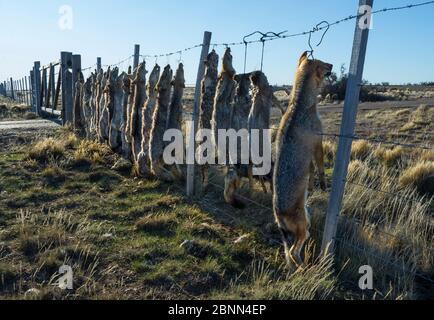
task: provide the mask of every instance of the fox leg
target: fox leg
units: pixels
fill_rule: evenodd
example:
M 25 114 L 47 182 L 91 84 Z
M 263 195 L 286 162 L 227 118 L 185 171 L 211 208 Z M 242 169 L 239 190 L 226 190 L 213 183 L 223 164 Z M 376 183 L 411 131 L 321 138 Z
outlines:
M 264 193 L 267 194 L 268 192 L 264 179 L 260 179 L 260 182 Z
M 246 206 L 241 201 L 237 199 L 236 194 L 236 192 L 239 187 L 241 182 L 236 170 L 232 168 L 230 168 L 227 173 L 225 177 L 225 182 L 224 197 L 226 202 L 234 207 L 238 209 L 242 209 Z
M 295 237 L 294 243 L 289 252 L 290 253 L 290 257 L 294 264 L 298 267 L 303 267 L 303 261 L 301 257 L 301 252 L 305 243 L 310 236 L 308 229 L 307 213 L 306 213 L 304 208 L 299 210 L 299 215 L 300 217 L 296 224 L 296 229 L 294 233 L 294 239 Z
M 320 182 L 320 186 L 323 191 L 327 190 L 326 189 L 326 183 L 324 165 L 324 152 L 322 142 L 322 140 L 317 143 L 317 144 L 314 151 L 314 157 L 316 165 L 318 170 Z

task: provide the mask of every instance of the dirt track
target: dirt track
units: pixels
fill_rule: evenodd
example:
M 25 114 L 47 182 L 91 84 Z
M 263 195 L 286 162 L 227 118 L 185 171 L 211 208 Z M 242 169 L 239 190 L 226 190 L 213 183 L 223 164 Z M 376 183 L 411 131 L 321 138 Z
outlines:
M 31 120 L 9 121 L 0 121 L 0 131 L 6 130 L 33 129 L 38 129 L 55 128 L 59 127 L 59 124 L 55 122 L 48 120 L 36 119 L 38 120 Z

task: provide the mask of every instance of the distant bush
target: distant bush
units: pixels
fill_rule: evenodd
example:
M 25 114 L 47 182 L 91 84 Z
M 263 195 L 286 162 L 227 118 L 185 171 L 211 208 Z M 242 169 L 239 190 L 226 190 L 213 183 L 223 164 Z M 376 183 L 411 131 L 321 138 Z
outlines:
M 329 102 L 337 101 L 341 101 L 345 100 L 346 91 L 348 79 L 348 74 L 344 65 L 342 64 L 340 77 L 335 72 L 327 79 L 321 95 L 324 100 L 332 100 Z M 390 100 L 390 97 L 386 97 L 373 91 L 369 91 L 365 86 L 369 83 L 363 79 L 360 94 L 360 101 L 365 102 L 370 102 Z

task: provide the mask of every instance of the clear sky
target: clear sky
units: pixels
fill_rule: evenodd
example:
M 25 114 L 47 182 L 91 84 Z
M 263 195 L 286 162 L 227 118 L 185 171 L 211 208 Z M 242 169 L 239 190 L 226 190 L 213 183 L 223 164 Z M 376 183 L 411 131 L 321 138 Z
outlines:
M 101 56 L 104 64 L 115 63 L 132 54 L 134 43 L 141 44 L 141 54 L 153 54 L 175 51 L 201 42 L 204 30 L 213 31 L 213 42 L 221 43 L 241 41 L 244 35 L 257 30 L 278 32 L 286 30 L 292 33 L 308 30 L 322 20 L 332 21 L 356 13 L 358 0 L 221 0 L 217 1 L 179 0 L 152 1 L 148 0 L 37 0 L 0 1 L 0 81 L 12 76 L 17 78 L 27 75 L 35 60 L 40 60 L 43 65 L 60 58 L 60 51 L 71 51 L 82 55 L 82 67 L 95 64 L 97 56 Z M 409 82 L 434 81 L 434 5 L 404 11 L 380 14 L 375 16 L 369 42 L 364 78 L 372 82 L 405 83 Z M 301 37 L 275 41 L 267 43 L 264 62 L 264 70 L 272 84 L 286 84 L 292 82 L 295 67 L 299 54 L 308 49 L 306 37 Z M 341 63 L 349 66 L 355 22 L 350 21 L 331 28 L 323 43 L 315 52 L 315 57 L 335 65 L 335 71 L 339 72 Z M 194 83 L 200 49 L 195 49 L 183 55 L 188 85 Z M 63 5 L 69 5 L 73 11 L 73 24 L 71 30 L 62 30 L 59 26 L 59 8 Z M 260 68 L 260 44 L 250 47 L 248 59 L 248 71 Z M 425 0 L 374 0 L 374 9 L 402 5 Z M 240 46 L 233 49 L 235 67 L 239 72 L 243 72 L 244 48 Z M 174 67 L 179 59 L 177 55 L 169 59 L 163 58 L 158 61 L 160 65 L 171 63 Z M 224 47 L 217 47 L 218 54 L 223 54 Z M 156 59 L 150 59 L 148 68 L 152 67 Z

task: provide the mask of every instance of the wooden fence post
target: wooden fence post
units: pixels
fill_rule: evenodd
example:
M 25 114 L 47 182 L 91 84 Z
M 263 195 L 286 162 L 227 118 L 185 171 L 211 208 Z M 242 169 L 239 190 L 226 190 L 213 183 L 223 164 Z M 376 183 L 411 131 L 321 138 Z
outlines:
M 96 63 L 97 68 L 97 72 L 99 72 L 101 70 L 102 66 L 101 61 L 101 57 L 97 57 L 97 65 Z
M 49 104 L 51 104 L 52 112 L 54 115 L 55 106 L 54 108 L 55 94 L 55 67 L 54 65 L 50 65 L 49 76 L 49 89 L 48 87 L 50 100 Z
M 33 73 L 34 81 L 34 87 L 33 87 L 35 102 L 35 112 L 37 115 L 41 115 L 41 107 L 42 107 L 40 103 L 41 85 L 40 67 L 40 63 L 41 62 L 37 61 L 34 64 L 34 69 Z
M 354 135 L 355 123 L 357 114 L 360 95 L 360 89 L 362 82 L 363 72 L 368 39 L 373 0 L 359 0 L 358 15 L 365 13 L 365 16 L 361 16 L 357 19 L 348 80 L 342 121 L 339 142 L 333 176 L 333 183 L 329 201 L 322 246 L 322 253 L 329 255 L 333 254 L 335 246 L 335 240 L 338 222 L 344 194 L 353 139 L 350 138 Z M 371 11 L 364 12 L 369 5 Z M 361 8 L 364 11 L 360 12 Z
M 14 87 L 14 82 L 11 76 L 10 80 L 10 84 L 11 98 L 13 100 L 15 100 Z
M 31 105 L 30 102 L 29 95 L 28 80 L 28 76 L 25 76 L 24 79 L 25 96 L 25 100 L 27 105 L 29 106 Z
M 196 162 L 195 156 L 196 154 L 196 144 L 195 140 L 197 131 L 198 123 L 200 102 L 201 84 L 205 71 L 205 65 L 204 63 L 208 55 L 212 36 L 211 32 L 206 31 L 204 34 L 203 43 L 200 58 L 195 88 L 192 126 L 190 127 L 190 131 L 187 135 L 188 143 L 189 147 L 187 152 L 187 156 L 190 162 L 192 159 L 194 163 Z M 187 187 L 186 185 L 187 196 L 192 197 L 195 192 L 195 164 L 190 164 L 188 164 L 187 167 Z
M 140 45 L 136 44 L 134 50 L 134 55 L 133 66 L 133 70 L 134 70 L 138 67 L 139 63 L 140 53 Z
M 80 73 L 81 73 L 81 55 L 72 55 L 72 87 L 73 99 L 75 98 L 76 84 L 77 80 L 78 81 Z
M 73 103 L 72 88 L 73 87 L 72 82 L 72 74 L 69 69 L 72 68 L 72 52 L 61 52 L 61 66 L 60 73 L 61 71 L 62 104 L 62 124 L 65 125 L 72 122 Z
M 39 100 L 40 98 L 40 104 L 41 108 L 44 107 L 44 101 L 46 101 L 46 91 L 47 87 L 46 80 L 47 80 L 46 75 L 46 69 L 44 66 L 42 69 L 41 84 L 41 88 L 40 95 Z
M 53 104 L 53 109 L 56 110 L 57 110 L 57 107 L 59 99 L 61 87 L 61 82 L 62 76 L 61 67 L 59 67 L 59 70 L 57 80 L 57 84 L 56 84 L 54 97 Z
M 36 108 L 34 96 L 35 95 L 34 90 L 34 70 L 30 70 L 29 86 L 30 92 L 30 96 L 32 112 L 36 113 Z
M 20 85 L 20 80 L 16 80 L 15 82 L 16 90 L 16 94 L 17 100 L 20 104 L 21 103 L 21 99 L 20 90 L 21 90 Z
M 23 103 L 24 103 L 24 91 L 23 80 L 21 79 L 19 80 L 20 90 L 20 102 Z

